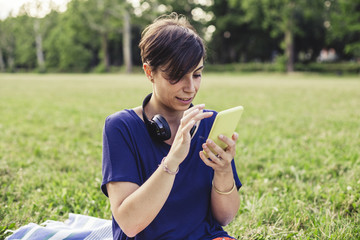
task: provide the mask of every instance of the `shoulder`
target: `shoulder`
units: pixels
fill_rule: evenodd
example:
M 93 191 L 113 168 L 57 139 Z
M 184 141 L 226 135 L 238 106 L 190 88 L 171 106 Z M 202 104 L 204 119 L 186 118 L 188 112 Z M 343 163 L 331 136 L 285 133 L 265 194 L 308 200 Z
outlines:
M 124 110 L 116 112 L 106 117 L 105 123 L 110 124 L 129 121 L 129 120 L 133 119 L 134 115 L 134 111 L 133 110 L 125 109 Z
M 121 111 L 113 113 L 106 118 L 105 123 L 103 129 L 103 137 L 109 142 L 122 143 L 126 142 L 130 142 L 134 143 L 138 141 L 138 137 L 143 135 L 145 130 L 145 126 L 143 122 L 135 112 L 131 109 L 126 109 Z
M 106 117 L 105 124 L 105 129 L 110 129 L 117 128 L 121 127 L 134 125 L 138 121 L 138 117 L 136 113 L 132 110 L 127 109 L 117 112 L 114 113 Z

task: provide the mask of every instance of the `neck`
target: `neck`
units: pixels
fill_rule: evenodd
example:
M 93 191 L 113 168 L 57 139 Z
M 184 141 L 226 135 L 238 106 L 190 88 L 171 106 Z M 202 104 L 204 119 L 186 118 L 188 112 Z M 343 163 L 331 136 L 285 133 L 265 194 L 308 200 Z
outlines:
M 155 101 L 156 100 L 152 97 L 146 107 L 145 106 L 147 115 L 148 116 L 150 120 L 154 115 L 159 114 L 163 116 L 167 121 L 170 125 L 179 125 L 180 123 L 180 121 L 183 115 L 183 111 L 176 111 L 172 109 L 171 109 L 164 105 Z

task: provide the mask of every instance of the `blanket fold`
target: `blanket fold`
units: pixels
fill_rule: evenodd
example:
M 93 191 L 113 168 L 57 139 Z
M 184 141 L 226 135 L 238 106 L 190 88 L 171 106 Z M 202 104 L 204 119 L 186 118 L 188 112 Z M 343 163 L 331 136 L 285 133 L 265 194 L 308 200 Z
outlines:
M 8 236 L 5 240 L 60 240 L 64 239 L 69 240 L 112 240 L 112 221 L 93 217 L 84 215 L 70 213 L 69 218 L 64 222 L 49 220 L 39 225 L 38 224 L 30 223 L 14 231 L 12 235 Z

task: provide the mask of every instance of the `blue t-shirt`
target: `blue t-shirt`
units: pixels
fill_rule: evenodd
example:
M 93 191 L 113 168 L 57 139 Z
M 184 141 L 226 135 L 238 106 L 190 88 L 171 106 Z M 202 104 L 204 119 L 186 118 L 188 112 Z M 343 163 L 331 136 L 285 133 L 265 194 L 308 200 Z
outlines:
M 151 224 L 133 238 L 126 236 L 113 218 L 113 235 L 115 240 L 135 239 L 139 240 L 144 239 L 148 240 L 175 239 L 184 240 L 189 239 L 193 240 L 199 239 L 203 240 L 229 236 L 212 215 L 210 203 L 213 176 L 214 172 L 212 168 L 205 165 L 199 156 L 199 152 L 202 151 L 202 145 L 206 140 L 214 120 L 216 113 L 215 111 L 212 117 L 202 120 L 192 140 L 188 156 L 179 166 L 179 171 L 175 178 L 174 184 L 169 196 L 163 207 Z M 162 160 L 168 153 L 171 146 L 163 142 L 154 141 L 149 134 L 143 121 L 133 110 L 123 110 L 107 117 L 104 128 L 103 137 L 103 179 L 101 187 L 103 193 L 107 196 L 106 184 L 113 181 L 123 181 L 136 183 L 140 186 L 155 172 Z M 233 173 L 237 188 L 242 186 L 236 172 L 234 161 L 232 161 Z

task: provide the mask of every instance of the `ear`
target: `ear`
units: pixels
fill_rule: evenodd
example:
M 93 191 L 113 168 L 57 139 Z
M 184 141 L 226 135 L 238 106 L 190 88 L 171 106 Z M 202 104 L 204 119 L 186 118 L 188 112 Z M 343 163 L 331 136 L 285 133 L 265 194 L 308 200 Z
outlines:
M 144 63 L 143 66 L 144 71 L 148 79 L 152 82 L 153 82 L 153 79 L 151 67 L 148 65 L 150 64 Z

